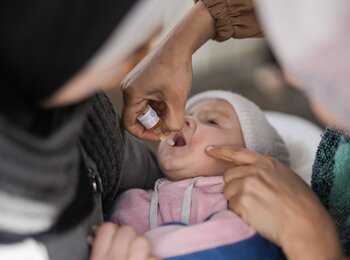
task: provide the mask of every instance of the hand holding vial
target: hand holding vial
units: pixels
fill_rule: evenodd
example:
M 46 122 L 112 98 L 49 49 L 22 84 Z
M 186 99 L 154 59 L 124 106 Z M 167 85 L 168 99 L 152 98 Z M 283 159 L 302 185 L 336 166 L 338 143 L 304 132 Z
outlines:
M 175 145 L 173 139 L 176 133 L 177 132 L 172 132 L 168 135 L 163 134 L 161 130 L 161 128 L 162 120 L 152 108 L 150 105 L 147 105 L 142 112 L 137 118 L 140 123 L 147 129 L 151 131 L 158 136 L 161 141 L 165 141 L 171 145 Z

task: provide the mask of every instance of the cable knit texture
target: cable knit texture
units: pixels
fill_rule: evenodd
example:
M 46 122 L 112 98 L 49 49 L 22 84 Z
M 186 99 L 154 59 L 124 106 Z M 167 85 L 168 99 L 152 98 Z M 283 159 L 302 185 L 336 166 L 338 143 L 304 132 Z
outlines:
M 324 134 L 318 149 L 312 175 L 312 187 L 323 203 L 329 212 L 337 228 L 345 253 L 348 255 L 350 254 L 350 176 L 350 137 L 334 130 L 327 128 Z
M 101 177 L 104 190 L 102 195 L 103 209 L 104 212 L 108 212 L 117 192 L 121 177 L 121 170 L 124 157 L 124 146 L 122 132 L 118 118 L 113 106 L 106 94 L 101 92 L 90 99 L 90 109 L 83 130 L 81 137 L 81 142 L 86 151 L 96 164 Z
M 215 40 L 220 41 L 224 41 L 232 37 L 234 38 L 263 37 L 262 31 L 259 25 L 252 0 L 200 0 L 205 4 L 214 20 L 215 20 L 216 34 L 214 37 Z

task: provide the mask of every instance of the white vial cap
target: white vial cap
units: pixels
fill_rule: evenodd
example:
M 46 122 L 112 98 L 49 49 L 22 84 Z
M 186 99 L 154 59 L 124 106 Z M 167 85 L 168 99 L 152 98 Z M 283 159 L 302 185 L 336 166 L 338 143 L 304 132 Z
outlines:
M 146 109 L 142 112 L 142 114 L 137 117 L 137 119 L 145 128 L 150 129 L 156 125 L 158 123 L 159 119 L 158 115 L 157 114 L 152 108 L 150 105 L 147 105 Z

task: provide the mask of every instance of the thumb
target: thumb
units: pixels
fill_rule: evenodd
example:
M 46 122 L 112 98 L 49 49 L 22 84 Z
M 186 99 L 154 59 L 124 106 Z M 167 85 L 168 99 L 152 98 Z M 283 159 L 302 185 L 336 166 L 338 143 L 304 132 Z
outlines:
M 167 108 L 163 118 L 162 128 L 162 132 L 165 134 L 170 134 L 170 132 L 175 132 L 179 131 L 183 128 L 185 115 L 185 102 L 177 102 L 175 103 L 169 103 L 167 104 Z
M 249 165 L 254 163 L 262 159 L 262 155 L 256 153 L 245 148 L 237 146 L 208 146 L 205 150 L 206 154 L 214 158 L 224 160 L 226 161 L 235 163 L 237 165 Z

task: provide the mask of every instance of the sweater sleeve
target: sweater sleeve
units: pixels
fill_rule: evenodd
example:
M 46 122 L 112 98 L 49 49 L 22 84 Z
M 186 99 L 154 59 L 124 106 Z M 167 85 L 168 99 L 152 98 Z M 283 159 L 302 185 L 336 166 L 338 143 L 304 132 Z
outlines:
M 107 95 L 100 91 L 87 102 L 90 106 L 80 138 L 81 145 L 87 153 L 96 164 L 97 170 L 101 178 L 103 189 L 102 198 L 103 210 L 104 214 L 109 213 L 115 199 L 117 192 L 121 192 L 131 188 L 140 188 L 145 189 L 152 188 L 156 180 L 163 176 L 159 167 L 154 153 L 144 141 L 139 140 L 128 133 L 121 126 L 118 112 L 113 106 Z
M 129 189 L 137 188 L 144 189 L 150 189 L 154 187 L 156 180 L 164 176 L 159 167 L 156 156 L 153 150 L 143 141 L 136 138 L 124 130 L 123 132 L 124 140 L 124 157 L 123 166 L 121 170 L 121 182 L 117 193 L 125 191 Z
M 202 1 L 208 9 L 211 15 L 215 21 L 216 33 L 214 40 L 220 41 L 224 41 L 232 37 L 237 39 L 241 38 L 256 37 L 262 37 L 263 34 L 256 16 L 254 5 L 252 0 L 195 0 L 195 2 Z

